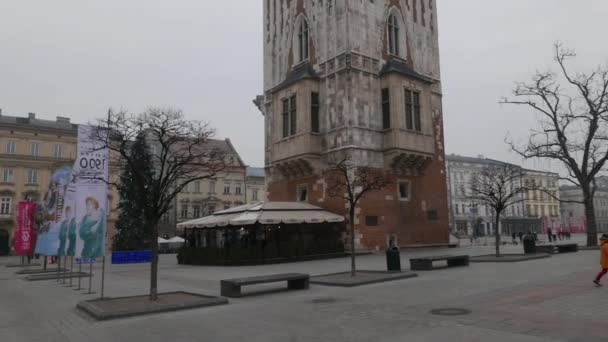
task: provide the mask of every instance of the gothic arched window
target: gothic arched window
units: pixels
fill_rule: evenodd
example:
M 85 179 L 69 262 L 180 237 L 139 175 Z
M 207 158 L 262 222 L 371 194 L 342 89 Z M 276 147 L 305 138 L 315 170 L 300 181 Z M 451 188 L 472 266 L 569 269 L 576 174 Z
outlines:
M 302 18 L 299 22 L 298 29 L 298 44 L 299 58 L 299 62 L 303 62 L 309 58 L 309 27 L 308 23 L 306 19 Z
M 395 14 L 391 14 L 388 19 L 388 31 L 389 53 L 393 55 L 399 56 L 400 52 L 400 47 L 399 42 L 400 36 L 400 32 L 399 20 Z

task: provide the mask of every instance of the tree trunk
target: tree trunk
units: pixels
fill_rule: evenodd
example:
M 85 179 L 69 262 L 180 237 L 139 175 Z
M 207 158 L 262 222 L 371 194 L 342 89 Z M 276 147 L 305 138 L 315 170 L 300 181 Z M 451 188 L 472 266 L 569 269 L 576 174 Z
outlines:
M 354 220 L 355 214 L 354 205 L 351 205 L 351 207 L 349 211 L 350 226 L 351 252 L 351 276 L 354 277 L 356 276 L 355 245 L 355 225 Z
M 152 259 L 151 263 L 150 284 L 150 290 L 149 297 L 151 301 L 156 301 L 158 297 L 157 292 L 158 265 L 158 223 L 153 223 L 151 249 Z
M 590 191 L 583 190 L 586 221 L 587 246 L 597 246 L 597 230 L 595 213 L 594 206 L 594 200 L 591 195 Z
M 496 257 L 500 257 L 500 225 L 499 227 L 500 219 L 500 213 L 497 213 L 496 215 L 495 230 L 495 239 L 496 247 L 495 245 L 496 253 Z

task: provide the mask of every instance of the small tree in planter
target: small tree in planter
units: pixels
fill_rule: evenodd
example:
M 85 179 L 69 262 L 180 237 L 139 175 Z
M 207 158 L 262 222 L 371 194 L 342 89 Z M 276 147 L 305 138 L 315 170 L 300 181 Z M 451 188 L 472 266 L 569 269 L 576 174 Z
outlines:
M 365 197 L 368 193 L 381 190 L 388 185 L 389 180 L 380 170 L 369 167 L 355 166 L 350 155 L 347 155 L 339 160 L 328 163 L 328 167 L 324 172 L 327 188 L 327 194 L 331 197 L 343 199 L 349 204 L 349 215 L 351 258 L 351 275 L 356 277 L 355 242 L 355 209 L 360 200 Z
M 149 231 L 152 238 L 151 244 L 152 258 L 150 278 L 150 300 L 157 300 L 158 257 L 158 246 L 157 241 L 159 221 L 171 209 L 177 195 L 192 182 L 217 176 L 226 166 L 226 152 L 210 146 L 209 141 L 214 134 L 214 130 L 204 123 L 199 121 L 187 120 L 181 111 L 169 108 L 151 108 L 140 114 L 130 114 L 126 112 L 114 112 L 110 110 L 107 118 L 99 122 L 100 130 L 94 130 L 96 136 L 90 137 L 104 148 L 108 148 L 114 165 L 119 165 L 131 175 L 131 184 L 111 183 L 120 191 L 129 184 L 137 194 L 136 200 L 140 201 L 143 218 L 142 225 Z M 142 158 L 131 154 L 133 143 L 142 136 L 146 146 L 151 149 L 151 164 L 141 165 Z M 99 134 L 105 130 L 111 134 Z
M 495 229 L 496 256 L 500 257 L 500 237 L 499 226 L 501 214 L 508 208 L 514 204 L 522 202 L 524 189 L 521 183 L 521 168 L 511 164 L 496 162 L 498 163 L 486 166 L 473 176 L 468 188 L 462 188 L 467 198 L 472 202 L 489 206 L 494 211 Z

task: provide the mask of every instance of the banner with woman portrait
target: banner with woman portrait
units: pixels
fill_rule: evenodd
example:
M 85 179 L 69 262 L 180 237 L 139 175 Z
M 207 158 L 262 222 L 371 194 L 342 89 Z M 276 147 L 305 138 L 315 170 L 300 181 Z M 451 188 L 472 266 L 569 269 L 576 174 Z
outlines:
M 65 233 L 69 236 L 70 231 L 74 231 L 75 246 L 73 251 L 76 258 L 92 258 L 104 256 L 107 225 L 108 201 L 109 157 L 109 151 L 105 145 L 104 140 L 107 132 L 99 131 L 95 127 L 87 126 L 79 126 L 78 137 L 77 157 L 73 169 L 73 180 L 68 188 L 66 196 L 66 208 L 69 206 L 72 213 L 64 215 L 70 218 L 70 223 L 65 224 Z
M 63 221 L 64 205 L 64 199 L 66 190 L 72 179 L 72 168 L 69 166 L 62 166 L 53 172 L 49 183 L 49 187 L 44 197 L 41 208 L 42 218 L 42 222 L 38 227 L 38 234 L 36 242 L 35 253 L 46 256 L 57 256 L 60 248 L 60 229 Z

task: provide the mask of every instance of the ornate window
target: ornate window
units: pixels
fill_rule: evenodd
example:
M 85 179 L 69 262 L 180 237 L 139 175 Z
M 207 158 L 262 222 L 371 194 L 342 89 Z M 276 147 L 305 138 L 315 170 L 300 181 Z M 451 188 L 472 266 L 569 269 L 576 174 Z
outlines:
M 11 214 L 12 198 L 10 197 L 0 197 L 0 215 L 7 215 Z
M 382 119 L 383 129 L 388 129 L 391 127 L 390 112 L 390 93 L 388 88 L 381 89 L 382 114 Z
M 398 18 L 395 14 L 391 14 L 388 19 L 388 41 L 389 53 L 393 55 L 400 56 L 400 46 L 399 42 L 400 34 L 400 27 Z
M 309 25 L 306 19 L 303 16 L 298 23 L 298 50 L 299 62 L 307 61 L 309 57 Z
M 30 148 L 30 154 L 33 156 L 39 156 L 39 144 L 37 143 L 31 143 Z
M 320 106 L 319 99 L 319 93 L 314 92 L 312 93 L 311 94 L 311 131 L 314 133 L 319 133 L 320 131 L 319 118 L 319 110 Z
M 38 170 L 36 169 L 29 169 L 27 173 L 27 184 L 38 184 Z
M 296 134 L 297 125 L 296 124 L 297 116 L 296 118 L 297 113 L 296 104 L 296 94 L 290 97 L 283 100 L 282 122 L 283 132 L 283 137 L 285 138 Z
M 8 141 L 6 147 L 6 153 L 9 154 L 15 154 L 16 150 L 16 142 L 14 141 Z
M 11 168 L 5 168 L 3 172 L 3 182 L 8 183 L 13 183 L 14 181 L 14 170 Z
M 420 93 L 412 91 L 405 89 L 406 121 L 406 128 L 409 130 L 422 131 L 421 122 L 421 112 L 420 97 Z

